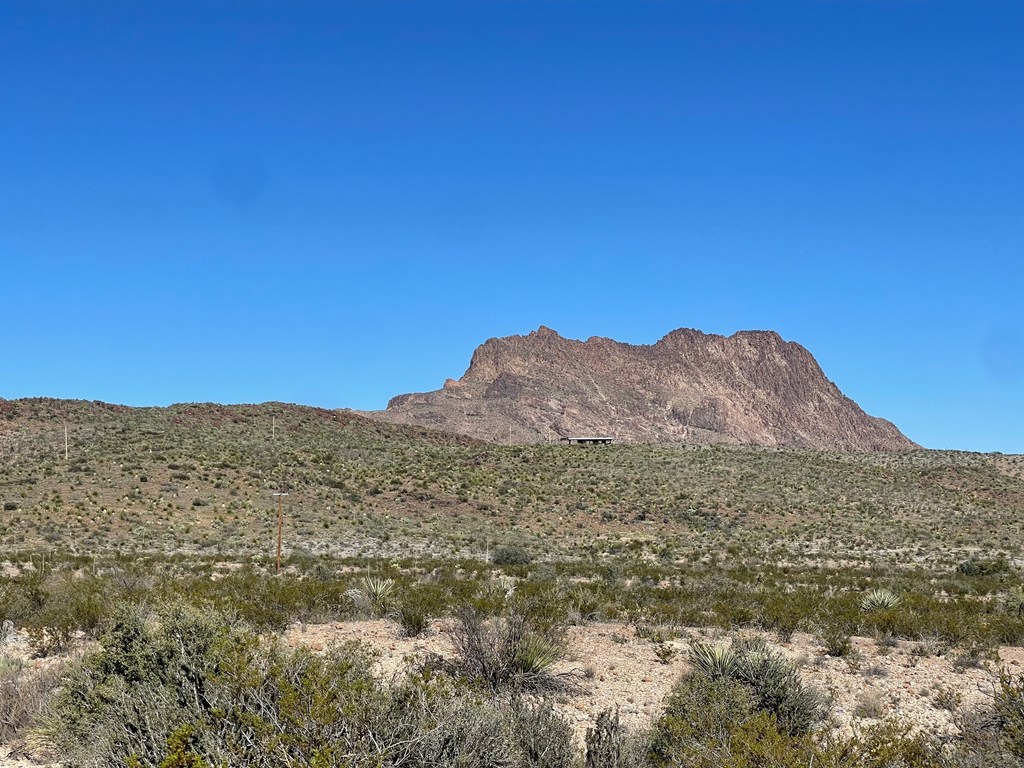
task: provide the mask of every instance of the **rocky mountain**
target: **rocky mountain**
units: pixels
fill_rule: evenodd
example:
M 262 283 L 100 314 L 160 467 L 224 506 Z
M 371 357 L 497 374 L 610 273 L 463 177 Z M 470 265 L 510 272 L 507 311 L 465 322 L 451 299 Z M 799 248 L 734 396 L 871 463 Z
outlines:
M 439 391 L 394 396 L 385 410 L 368 414 L 386 421 L 426 426 L 497 442 L 543 442 L 571 436 L 606 435 L 629 442 L 735 443 L 827 449 L 876 451 L 908 449 L 916 446 L 891 423 L 868 415 L 829 380 L 808 350 L 769 331 L 742 331 L 726 337 L 688 329 L 675 330 L 653 345 L 633 345 L 595 336 L 585 341 L 570 340 L 543 326 L 528 335 L 493 338 L 478 347 L 465 374 L 458 380 L 447 380 Z

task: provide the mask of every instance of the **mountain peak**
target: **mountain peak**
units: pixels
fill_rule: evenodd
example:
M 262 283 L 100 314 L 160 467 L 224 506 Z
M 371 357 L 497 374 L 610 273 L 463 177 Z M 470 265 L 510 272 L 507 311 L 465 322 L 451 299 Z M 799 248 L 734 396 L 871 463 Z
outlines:
M 440 391 L 396 396 L 376 417 L 389 421 L 422 425 L 490 440 L 508 440 L 510 426 L 514 441 L 542 442 L 580 434 L 607 434 L 630 442 L 740 443 L 845 450 L 895 450 L 915 447 L 891 422 L 869 416 L 828 380 L 808 350 L 770 330 L 739 331 L 727 337 L 684 328 L 673 330 L 653 345 L 634 345 L 596 336 L 583 341 L 569 340 L 543 325 L 527 335 L 491 338 L 475 350 L 469 368 L 458 381 L 448 380 Z

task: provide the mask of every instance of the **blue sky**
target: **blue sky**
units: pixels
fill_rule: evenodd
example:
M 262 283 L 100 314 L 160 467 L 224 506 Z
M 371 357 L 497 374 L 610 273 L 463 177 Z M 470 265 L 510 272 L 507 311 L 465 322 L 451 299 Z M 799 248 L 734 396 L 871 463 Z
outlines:
M 4 351 L 0 397 L 75 397 L 142 405 L 189 401 L 250 402 L 281 400 L 329 407 L 382 408 L 391 394 L 432 389 L 464 372 L 474 347 L 488 337 L 528 332 L 543 323 L 575 339 L 598 335 L 647 344 L 680 326 L 727 334 L 742 329 L 773 329 L 807 347 L 844 392 L 927 447 L 1024 453 L 1024 5 L 1018 2 L 386 2 L 12 2 L 0 4 L 0 338 Z

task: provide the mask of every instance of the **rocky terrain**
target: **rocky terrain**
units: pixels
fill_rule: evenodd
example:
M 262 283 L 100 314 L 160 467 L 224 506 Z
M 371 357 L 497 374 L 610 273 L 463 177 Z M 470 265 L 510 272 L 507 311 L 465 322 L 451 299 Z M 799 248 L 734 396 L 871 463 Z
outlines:
M 384 411 L 367 414 L 391 422 L 425 426 L 496 442 L 536 443 L 583 435 L 606 435 L 625 442 L 727 443 L 860 451 L 892 451 L 916 447 L 891 422 L 870 416 L 829 381 L 808 350 L 769 331 L 742 331 L 726 337 L 688 329 L 675 330 L 653 345 L 632 345 L 597 336 L 584 341 L 570 340 L 543 326 L 528 335 L 490 339 L 475 350 L 468 371 L 458 381 L 449 379 L 439 391 L 394 396 Z

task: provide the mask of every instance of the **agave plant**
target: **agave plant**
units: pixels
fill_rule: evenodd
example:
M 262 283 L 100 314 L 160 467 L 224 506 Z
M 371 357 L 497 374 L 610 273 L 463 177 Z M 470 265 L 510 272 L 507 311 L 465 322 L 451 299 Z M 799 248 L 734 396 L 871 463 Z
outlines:
M 890 609 L 898 607 L 902 601 L 900 596 L 888 588 L 877 588 L 869 591 L 864 595 L 861 601 L 861 606 L 864 611 L 873 611 Z
M 739 658 L 736 652 L 731 646 L 714 645 L 697 642 L 692 645 L 689 652 L 690 661 L 699 672 L 712 679 L 731 678 L 736 674 L 739 663 Z

